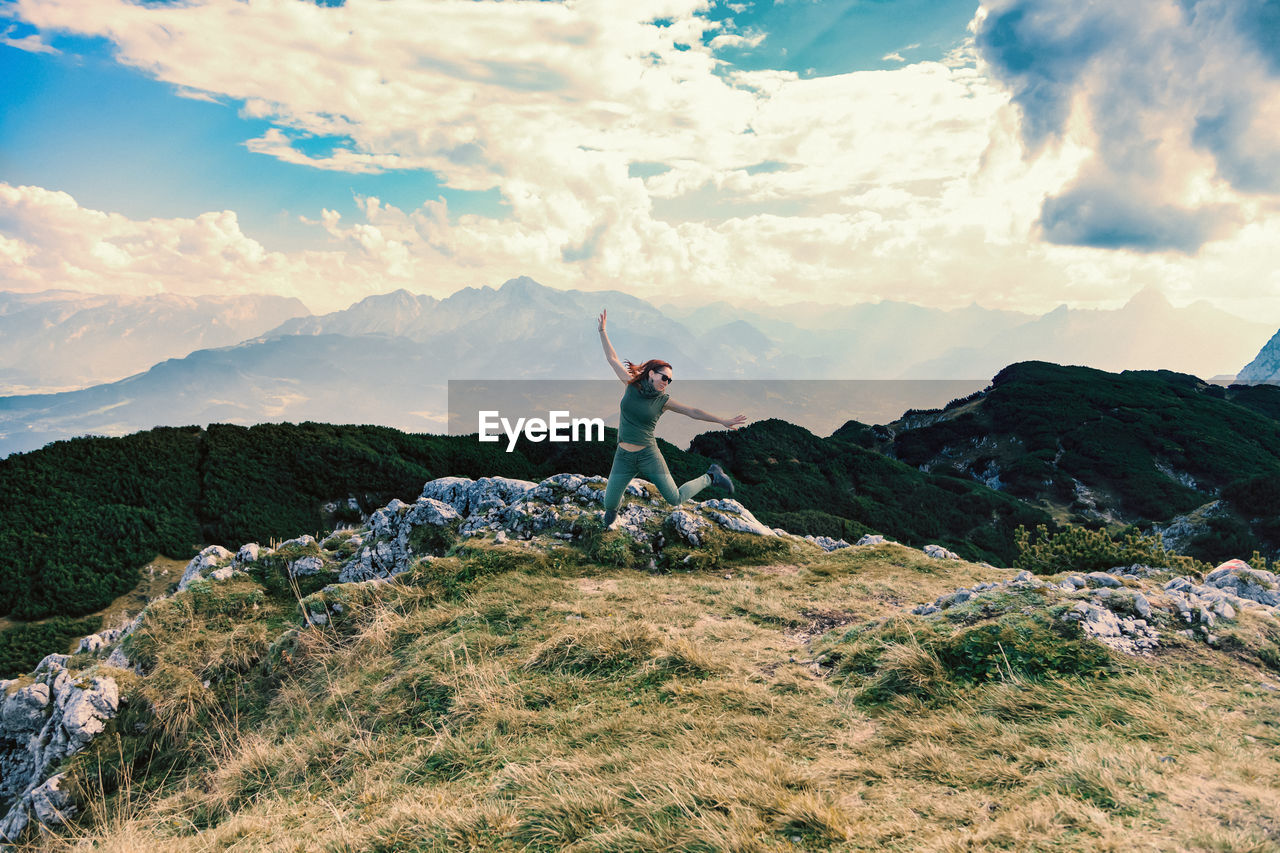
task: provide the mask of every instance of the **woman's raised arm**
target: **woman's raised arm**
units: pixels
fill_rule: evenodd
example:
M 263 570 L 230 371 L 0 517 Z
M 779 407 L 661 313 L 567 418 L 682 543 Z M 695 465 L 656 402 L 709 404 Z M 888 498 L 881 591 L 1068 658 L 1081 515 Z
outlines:
M 598 319 L 598 328 L 606 359 L 621 381 L 625 383 L 629 382 L 632 378 L 618 357 L 609 340 L 606 329 L 607 311 L 603 309 Z

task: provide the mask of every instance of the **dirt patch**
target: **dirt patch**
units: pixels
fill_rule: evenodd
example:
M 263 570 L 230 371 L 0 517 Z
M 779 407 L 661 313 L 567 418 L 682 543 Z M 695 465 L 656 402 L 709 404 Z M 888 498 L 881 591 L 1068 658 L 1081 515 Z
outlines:
M 616 593 L 618 590 L 618 581 L 614 579 L 580 578 L 574 582 L 579 591 L 585 594 L 603 594 Z
M 804 626 L 784 632 L 788 637 L 800 643 L 808 643 L 814 638 L 836 628 L 859 621 L 859 617 L 854 612 L 839 610 L 813 609 L 801 611 L 801 615 L 809 620 Z
M 800 565 L 792 564 L 777 564 L 754 567 L 752 571 L 768 575 L 795 575 L 799 573 L 801 569 Z

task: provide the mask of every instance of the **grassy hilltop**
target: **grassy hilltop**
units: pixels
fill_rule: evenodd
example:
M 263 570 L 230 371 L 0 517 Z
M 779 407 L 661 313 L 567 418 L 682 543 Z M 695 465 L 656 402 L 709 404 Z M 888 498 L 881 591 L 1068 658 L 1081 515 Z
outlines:
M 582 521 L 573 539 L 429 541 L 434 552 L 392 582 L 327 585 L 351 549 L 348 534 L 259 559 L 225 581 L 204 580 L 150 607 L 123 647 L 145 676 L 77 655 L 69 663 L 78 678 L 107 673 L 121 684 L 122 712 L 69 768 L 82 814 L 50 835 L 29 837 L 28 850 L 622 851 L 1137 850 L 1271 851 L 1280 846 L 1280 634 L 1274 617 L 1245 613 L 1218 625 L 1213 647 L 1157 615 L 1162 645 L 1148 658 L 1110 651 L 1061 618 L 1073 594 L 1010 582 L 1014 571 L 926 555 L 895 543 L 825 552 L 801 540 L 722 533 L 646 572 L 623 536 Z M 914 616 L 914 606 L 983 583 L 1003 584 L 941 614 Z M 321 557 L 327 571 L 289 583 L 281 568 L 304 551 Z
M 513 454 L 473 437 L 409 434 L 385 427 L 304 423 L 155 429 L 120 438 L 81 438 L 0 460 L 0 617 L 47 621 L 0 630 L 0 678 L 26 672 L 45 655 L 98 628 L 84 621 L 139 584 L 139 569 L 158 555 L 186 562 L 204 543 L 230 547 L 328 530 L 337 522 L 354 520 L 394 498 L 413 501 L 425 481 L 443 476 L 504 476 L 536 480 L 567 470 L 606 475 L 611 465 L 616 432 L 609 430 L 604 443 L 525 444 Z M 739 495 L 765 522 L 795 532 L 855 539 L 869 531 L 912 544 L 941 543 L 971 558 L 1009 564 L 1015 552 L 1014 530 L 1048 521 L 1048 515 L 976 483 L 921 472 L 872 451 L 778 421 L 765 421 L 685 451 L 663 442 L 662 450 L 678 482 L 700 475 L 719 458 L 740 484 Z M 760 475 L 757 455 L 783 460 L 766 478 Z

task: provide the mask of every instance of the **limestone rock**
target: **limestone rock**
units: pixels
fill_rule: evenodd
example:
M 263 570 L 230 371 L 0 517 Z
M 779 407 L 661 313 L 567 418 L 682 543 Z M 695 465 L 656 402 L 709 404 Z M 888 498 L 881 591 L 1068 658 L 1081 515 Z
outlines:
M 425 485 L 420 497 L 434 499 L 450 505 L 462 516 L 481 514 L 490 509 L 504 508 L 522 497 L 538 485 L 529 481 L 501 477 L 485 477 L 474 481 L 467 478 L 447 477 L 431 481 Z
M 703 501 L 695 506 L 723 527 L 728 530 L 771 537 L 776 535 L 772 529 L 762 524 L 742 504 L 734 499 L 721 499 Z
M 804 539 L 828 552 L 839 549 L 851 547 L 850 543 L 842 539 L 834 539 L 830 537 L 806 535 Z M 778 529 L 775 529 L 775 533 L 779 533 Z
M 885 543 L 886 539 L 883 535 L 873 534 L 866 534 L 860 538 L 856 544 L 858 546 L 877 545 Z
M 224 547 L 213 545 L 205 548 L 195 557 L 186 566 L 178 587 L 179 591 L 185 590 L 193 581 L 204 576 L 207 572 L 223 564 L 232 559 L 234 555 Z
M 1084 576 L 1087 585 L 1091 588 L 1114 588 L 1123 586 L 1121 581 L 1109 573 L 1100 571 L 1095 571 L 1089 573 Z
M 233 560 L 233 565 L 242 566 L 256 561 L 259 557 L 261 549 L 257 543 L 246 543 L 240 547 Z
M 924 545 L 923 552 L 928 556 L 935 559 L 960 560 L 959 555 L 941 546 L 934 544 Z
M 49 776 L 49 771 L 86 746 L 117 713 L 120 700 L 117 684 L 111 677 L 81 673 L 73 680 L 65 668 L 69 656 L 57 654 L 46 657 L 30 677 L 32 681 L 9 694 L 10 682 L 0 682 L 0 800 L 10 804 L 9 811 L 0 820 L 0 840 L 15 840 L 33 815 L 42 822 L 56 821 L 59 813 L 66 814 L 68 801 L 59 787 L 60 779 Z
M 1230 592 L 1239 598 L 1251 600 L 1272 607 L 1280 607 L 1280 586 L 1274 573 L 1253 568 L 1243 561 L 1238 559 L 1226 562 L 1215 569 L 1206 576 L 1204 585 Z
M 123 629 L 109 629 L 99 633 L 82 638 L 77 647 L 77 653 L 84 653 L 97 654 L 118 641 L 123 635 Z
M 670 514 L 669 519 L 676 534 L 688 544 L 695 547 L 701 544 L 704 529 L 711 527 L 710 523 L 700 516 L 682 509 L 677 509 Z
M 288 568 L 289 575 L 294 577 L 315 575 L 324 569 L 324 565 L 323 560 L 317 556 L 305 556 L 289 563 Z
M 449 525 L 461 517 L 452 504 L 430 497 L 421 497 L 412 506 L 397 499 L 370 515 L 371 537 L 362 544 L 353 558 L 343 565 L 339 575 L 341 583 L 390 577 L 408 570 L 413 560 L 422 555 L 415 554 L 411 545 L 411 539 L 416 528 L 426 525 L 437 527 Z M 461 481 L 461 478 L 444 478 L 451 481 Z

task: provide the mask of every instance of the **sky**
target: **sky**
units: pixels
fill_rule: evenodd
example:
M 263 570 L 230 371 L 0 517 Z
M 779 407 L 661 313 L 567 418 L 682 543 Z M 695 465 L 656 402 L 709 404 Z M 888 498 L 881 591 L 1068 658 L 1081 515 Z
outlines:
M 658 304 L 907 301 L 943 309 L 972 304 L 1044 314 L 1055 307 L 1114 308 L 1151 286 L 1180 306 L 1199 301 L 1280 327 L 1280 0 L 826 0 L 355 0 L 315 3 L 304 0 L 0 0 L 0 290 L 206 294 L 268 293 L 295 296 L 318 313 L 399 288 L 439 296 L 524 275 L 558 289 L 623 290 Z

